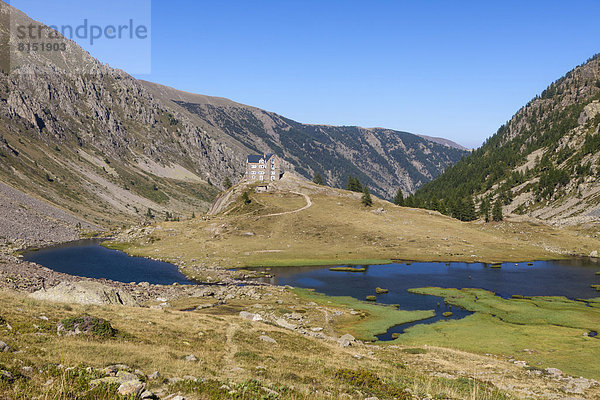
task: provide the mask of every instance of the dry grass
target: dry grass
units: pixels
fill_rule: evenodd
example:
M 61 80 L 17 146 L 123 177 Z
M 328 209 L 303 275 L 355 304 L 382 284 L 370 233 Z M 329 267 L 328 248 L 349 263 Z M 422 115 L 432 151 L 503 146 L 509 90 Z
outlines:
M 296 209 L 304 204 L 300 196 L 289 193 L 273 193 L 251 194 L 252 203 L 246 206 L 237 201 L 226 213 L 206 220 L 201 219 L 179 222 L 162 223 L 141 234 L 121 235 L 115 245 L 134 255 L 158 257 L 178 264 L 188 276 L 203 277 L 205 268 L 237 268 L 257 266 L 368 264 L 384 263 L 397 260 L 490 262 L 556 259 L 573 254 L 587 255 L 594 249 L 600 249 L 600 241 L 589 234 L 572 228 L 556 228 L 527 222 L 481 223 L 464 223 L 431 211 L 399 207 L 375 198 L 373 208 L 364 207 L 357 196 L 348 192 L 330 189 L 330 193 L 309 193 L 313 206 L 298 213 L 270 217 L 265 214 Z M 381 208 L 385 210 L 381 213 L 373 211 Z
M 222 309 L 214 308 L 193 312 L 181 312 L 174 309 L 161 310 L 108 306 L 74 306 L 34 301 L 16 293 L 0 292 L 2 314 L 12 329 L 0 328 L 1 337 L 17 352 L 0 353 L 0 369 L 18 370 L 23 365 L 33 366 L 35 372 L 13 384 L 0 384 L 0 397 L 17 398 L 73 398 L 78 387 L 85 388 L 90 379 L 99 375 L 85 367 L 100 368 L 121 362 L 149 374 L 157 369 L 165 378 L 189 375 L 206 379 L 202 385 L 187 381 L 172 387 L 163 381 L 149 381 L 150 389 L 180 390 L 190 399 L 208 398 L 198 390 L 215 390 L 209 398 L 237 398 L 218 388 L 225 383 L 236 388 L 269 387 L 282 393 L 281 398 L 338 398 L 345 394 L 350 398 L 363 398 L 369 395 L 377 395 L 381 398 L 406 393 L 407 388 L 420 396 L 435 396 L 442 398 L 505 399 L 504 395 L 480 382 L 459 378 L 439 378 L 423 374 L 418 355 L 404 353 L 399 349 L 362 346 L 342 348 L 334 342 L 314 339 L 261 322 L 250 322 L 236 316 L 243 303 Z M 60 319 L 88 313 L 108 320 L 121 332 L 117 338 L 104 340 L 87 337 L 58 337 L 54 328 Z M 377 380 L 377 385 L 363 388 L 361 381 L 349 382 L 339 378 L 340 369 L 366 373 Z M 269 304 L 289 308 L 307 304 L 292 292 L 286 292 L 284 304 L 263 301 L 262 308 Z M 76 379 L 52 365 L 79 366 Z M 96 398 L 116 398 L 107 387 L 104 392 L 96 394 Z M 259 340 L 260 335 L 267 335 L 277 341 L 276 345 Z M 184 357 L 192 353 L 198 358 L 198 362 L 185 362 Z M 466 353 L 456 359 L 472 357 Z M 261 398 L 257 394 L 243 398 Z M 407 369 L 405 364 L 415 364 Z

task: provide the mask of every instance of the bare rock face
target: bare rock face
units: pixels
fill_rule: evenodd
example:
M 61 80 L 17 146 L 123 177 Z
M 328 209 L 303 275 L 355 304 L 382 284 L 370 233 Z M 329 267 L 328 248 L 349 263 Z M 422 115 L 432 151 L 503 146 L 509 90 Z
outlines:
M 87 305 L 108 305 L 113 304 L 131 306 L 138 306 L 137 302 L 130 295 L 115 288 L 103 285 L 96 282 L 91 282 L 84 281 L 74 283 L 64 282 L 48 290 L 40 290 L 31 294 L 30 297 L 40 300 Z

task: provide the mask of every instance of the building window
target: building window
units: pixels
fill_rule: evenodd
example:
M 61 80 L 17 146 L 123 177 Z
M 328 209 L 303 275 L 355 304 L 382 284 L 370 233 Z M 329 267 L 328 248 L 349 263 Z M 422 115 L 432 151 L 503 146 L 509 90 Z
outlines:
M 258 162 L 260 162 L 260 164 L 264 164 L 266 162 L 262 159 Z
M 258 167 L 255 165 L 251 165 L 251 168 L 255 168 L 254 169 Z

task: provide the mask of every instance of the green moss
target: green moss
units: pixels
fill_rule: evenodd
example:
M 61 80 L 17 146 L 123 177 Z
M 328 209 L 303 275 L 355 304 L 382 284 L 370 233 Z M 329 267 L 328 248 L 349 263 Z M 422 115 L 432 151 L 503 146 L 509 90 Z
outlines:
M 387 289 L 377 287 L 376 289 L 376 293 L 379 294 L 385 294 L 389 292 L 389 290 Z
M 376 296 L 372 295 L 368 295 L 367 297 L 366 295 L 366 300 L 369 301 L 375 302 L 377 300 Z
M 600 331 L 600 299 L 591 299 L 586 302 L 570 300 L 564 297 L 537 297 L 518 299 L 504 299 L 490 292 L 479 289 L 463 289 L 422 288 L 408 290 L 413 293 L 443 297 L 447 303 L 475 313 L 460 320 L 453 320 L 425 325 L 417 325 L 407 329 L 397 340 L 403 344 L 422 345 L 431 345 L 454 348 L 464 351 L 499 354 L 517 354 L 532 365 L 558 368 L 571 375 L 596 379 L 600 378 L 600 365 L 596 362 L 600 355 L 600 341 L 594 338 L 583 337 L 583 332 Z M 536 349 L 535 353 L 522 354 L 524 348 Z
M 296 288 L 292 290 L 301 298 L 307 301 L 312 301 L 328 307 L 335 306 L 354 309 L 364 315 L 352 320 L 336 323 L 335 328 L 340 331 L 351 334 L 360 340 L 373 341 L 377 340 L 376 336 L 387 332 L 390 327 L 425 319 L 435 316 L 435 310 L 419 310 L 415 311 L 399 310 L 394 306 L 369 303 L 347 296 L 326 296 L 309 289 L 304 289 Z

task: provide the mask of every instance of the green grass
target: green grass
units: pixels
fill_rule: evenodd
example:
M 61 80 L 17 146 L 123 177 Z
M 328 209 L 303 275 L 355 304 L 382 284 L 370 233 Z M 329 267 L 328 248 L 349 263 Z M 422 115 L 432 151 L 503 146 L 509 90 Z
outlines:
M 337 306 L 351 308 L 362 313 L 360 316 L 346 320 L 341 320 L 336 327 L 337 331 L 342 332 L 347 331 L 358 339 L 372 341 L 377 340 L 376 335 L 384 334 L 391 326 L 412 322 L 429 318 L 435 316 L 435 311 L 431 310 L 413 311 L 399 310 L 393 306 L 367 303 L 348 296 L 327 296 L 308 289 L 301 289 L 297 288 L 293 291 L 303 299 L 327 306 Z
M 443 297 L 447 303 L 464 308 L 476 313 L 459 320 L 443 321 L 428 325 L 419 325 L 409 328 L 396 342 L 411 345 L 430 345 L 443 346 L 471 352 L 490 353 L 512 357 L 527 361 L 530 365 L 543 368 L 550 367 L 558 368 L 571 375 L 596 379 L 600 378 L 600 365 L 597 361 L 600 356 L 600 340 L 582 335 L 592 330 L 598 331 L 600 327 L 600 307 L 587 307 L 584 302 L 569 300 L 563 297 L 533 297 L 529 299 L 503 299 L 488 291 L 477 289 L 464 289 L 420 288 L 409 290 L 413 293 Z M 590 299 L 590 304 L 600 304 L 600 299 Z M 530 349 L 534 352 L 524 352 L 523 349 Z
M 367 268 L 363 268 L 345 267 L 333 267 L 329 268 L 330 271 L 343 272 L 366 272 Z
M 327 266 L 344 264 L 347 265 L 379 265 L 390 264 L 393 262 L 389 259 L 337 259 L 333 258 L 329 259 L 285 259 L 272 260 L 267 260 L 256 262 L 249 262 L 244 265 L 248 267 L 274 267 L 297 266 Z

